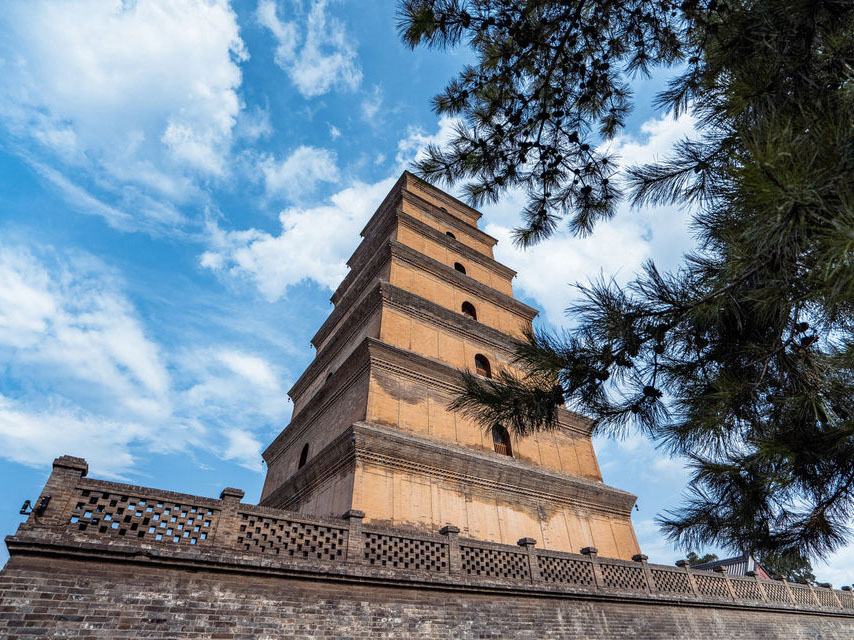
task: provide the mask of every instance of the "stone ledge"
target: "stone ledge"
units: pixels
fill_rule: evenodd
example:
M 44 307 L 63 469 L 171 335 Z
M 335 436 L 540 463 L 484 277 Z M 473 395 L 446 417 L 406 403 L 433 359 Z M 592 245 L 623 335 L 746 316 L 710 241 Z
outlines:
M 393 469 L 415 470 L 448 482 L 459 483 L 471 488 L 494 495 L 515 495 L 520 500 L 528 499 L 586 508 L 595 513 L 628 517 L 637 498 L 633 494 L 592 480 L 543 468 L 519 459 L 496 454 L 487 450 L 477 450 L 389 427 L 368 422 L 358 422 L 349 427 L 299 470 L 263 499 L 264 506 L 291 509 L 300 503 L 300 497 L 310 492 L 343 467 L 366 463 Z M 443 461 L 440 467 L 435 460 Z

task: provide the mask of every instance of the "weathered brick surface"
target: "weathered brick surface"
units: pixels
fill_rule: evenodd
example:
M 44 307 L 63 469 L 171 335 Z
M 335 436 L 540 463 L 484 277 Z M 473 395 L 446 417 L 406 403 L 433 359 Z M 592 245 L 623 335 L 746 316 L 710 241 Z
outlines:
M 334 638 L 456 639 L 505 638 L 533 639 L 554 638 L 620 639 L 681 638 L 703 639 L 738 638 L 834 639 L 854 636 L 854 619 L 714 607 L 695 607 L 612 601 L 453 592 L 428 589 L 339 583 L 325 578 L 303 579 L 230 574 L 159 567 L 131 567 L 125 564 L 29 556 L 14 556 L 0 576 L 0 636 L 9 640 L 29 638 L 221 638 L 225 639 Z

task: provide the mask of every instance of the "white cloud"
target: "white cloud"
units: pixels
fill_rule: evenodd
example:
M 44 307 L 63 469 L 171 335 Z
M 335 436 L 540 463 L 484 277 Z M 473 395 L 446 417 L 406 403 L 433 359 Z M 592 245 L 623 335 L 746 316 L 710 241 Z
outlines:
M 278 16 L 276 3 L 272 0 L 260 0 L 256 14 L 259 23 L 271 31 L 277 42 L 275 63 L 286 72 L 300 93 L 307 98 L 317 97 L 335 89 L 352 91 L 358 87 L 363 76 L 357 60 L 356 46 L 339 20 L 327 15 L 327 0 L 311 0 L 304 29 L 295 21 L 282 21 Z M 303 3 L 295 0 L 287 4 L 294 12 L 302 10 Z
M 338 138 L 342 135 L 340 130 L 335 126 L 334 125 L 330 125 L 329 133 L 332 140 L 336 140 Z
M 263 175 L 266 190 L 268 197 L 281 197 L 293 201 L 311 193 L 319 182 L 335 182 L 339 176 L 335 153 L 325 149 L 307 146 L 300 146 L 284 159 L 278 160 L 268 156 L 259 160 L 259 167 Z
M 429 134 L 419 127 L 409 127 L 404 138 L 399 141 L 397 147 L 396 163 L 403 168 L 407 168 L 413 162 L 421 158 L 429 144 L 443 145 L 450 140 L 453 135 L 456 120 L 447 116 L 442 116 L 438 123 L 438 131 L 434 134 Z
M 18 141 L 37 141 L 42 164 L 65 164 L 65 173 L 81 170 L 118 197 L 130 197 L 135 216 L 157 213 L 157 206 L 139 207 L 139 200 L 126 193 L 128 187 L 144 190 L 150 197 L 183 202 L 194 194 L 198 178 L 224 177 L 240 109 L 241 62 L 248 57 L 238 31 L 236 16 L 226 0 L 169 0 L 144 2 L 43 0 L 6 2 L 0 10 L 0 22 L 7 37 L 0 48 L 4 72 L 0 78 L 0 120 Z M 159 221 L 164 224 L 176 224 L 176 220 Z
M 362 118 L 367 122 L 371 124 L 380 124 L 376 117 L 379 112 L 383 102 L 383 92 L 380 86 L 374 85 L 369 95 L 362 100 L 361 106 Z
M 265 445 L 250 432 L 240 429 L 231 430 L 227 435 L 227 447 L 224 453 L 223 457 L 228 460 L 235 460 L 248 468 L 258 471 L 262 471 L 261 456 L 261 452 Z
M 285 420 L 284 390 L 278 370 L 261 356 L 228 346 L 188 345 L 176 352 L 163 347 L 147 332 L 115 273 L 87 254 L 60 256 L 47 249 L 37 253 L 25 247 L 0 244 L 0 358 L 5 364 L 4 391 L 0 396 L 0 456 L 29 465 L 43 464 L 59 454 L 86 456 L 95 472 L 117 478 L 134 473 L 134 463 L 142 452 L 203 449 L 259 471 L 258 445 L 253 450 L 254 432 Z
M 816 576 L 817 581 L 824 582 L 829 582 L 838 588 L 844 585 L 852 585 L 854 582 L 854 544 L 840 549 L 829 556 L 827 560 L 813 563 L 813 572 Z
M 278 385 L 276 377 L 269 364 L 264 359 L 238 352 L 239 351 L 226 350 L 219 353 L 219 359 L 230 369 L 235 373 L 258 386 L 270 389 L 277 389 Z
M 393 184 L 395 179 L 391 177 L 371 185 L 356 183 L 332 196 L 329 203 L 310 208 L 288 208 L 280 213 L 281 232 L 276 236 L 256 229 L 241 231 L 224 231 L 215 226 L 210 226 L 210 248 L 200 259 L 201 265 L 227 277 L 249 279 L 267 299 L 273 301 L 285 295 L 287 288 L 303 281 L 312 280 L 333 290 L 347 273 L 346 261 L 358 242 L 359 232 Z
M 251 109 L 241 109 L 238 118 L 235 132 L 238 137 L 253 142 L 263 138 L 269 137 L 273 132 L 269 110 L 256 106 Z
M 556 325 L 564 322 L 563 311 L 574 295 L 570 285 L 598 275 L 601 271 L 627 281 L 644 261 L 652 256 L 671 267 L 691 244 L 687 229 L 688 215 L 671 207 L 650 211 L 630 211 L 624 206 L 614 220 L 600 225 L 590 237 L 578 239 L 563 231 L 530 251 L 518 251 L 511 242 L 511 227 L 518 224 L 523 198 L 519 193 L 509 193 L 497 206 L 485 207 L 486 231 L 499 239 L 495 258 L 519 271 L 515 287 L 543 307 L 547 319 Z M 200 258 L 201 265 L 227 277 L 250 280 L 268 301 L 283 297 L 288 287 L 308 279 L 333 290 L 346 274 L 345 262 L 356 242 L 358 232 L 396 179 L 396 174 L 372 185 L 356 183 L 334 195 L 328 205 L 287 208 L 280 213 L 281 233 L 274 235 L 258 229 L 225 230 L 213 224 L 209 228 L 209 248 Z M 268 192 L 297 197 L 328 175 L 337 177 L 332 154 L 323 150 L 303 146 L 279 163 L 267 158 L 262 165 Z M 674 121 L 664 118 L 643 125 L 644 141 L 626 137 L 615 140 L 616 150 L 626 161 L 642 160 L 667 151 L 674 141 L 692 129 L 690 120 Z M 443 116 L 433 134 L 411 127 L 397 144 L 396 171 L 402 170 L 418 157 L 429 143 L 442 144 L 452 137 L 455 120 Z
M 13 329 L 0 334 L 0 352 L 5 351 L 14 365 L 25 368 L 45 368 L 46 379 L 71 380 L 82 385 L 95 385 L 109 389 L 124 410 L 143 413 L 153 411 L 153 417 L 161 417 L 170 380 L 156 346 L 148 340 L 128 301 L 117 292 L 118 285 L 109 271 L 85 256 L 77 256 L 66 262 L 49 266 L 25 249 L 0 247 L 0 280 L 13 294 L 0 297 L 0 325 Z
M 113 421 L 86 413 L 72 407 L 56 407 L 51 409 L 29 407 L 0 394 L 0 445 L 3 457 L 31 466 L 40 466 L 61 455 L 74 455 L 86 458 L 93 470 L 109 477 L 125 478 L 136 460 L 129 449 L 134 441 L 145 439 L 145 427 L 139 424 Z

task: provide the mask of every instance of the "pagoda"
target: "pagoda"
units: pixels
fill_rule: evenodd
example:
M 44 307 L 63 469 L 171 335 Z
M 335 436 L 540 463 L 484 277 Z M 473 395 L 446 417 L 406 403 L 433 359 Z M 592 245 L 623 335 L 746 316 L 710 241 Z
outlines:
M 351 269 L 331 298 L 334 308 L 312 340 L 317 355 L 289 392 L 294 408 L 291 422 L 263 453 L 268 468 L 260 505 L 316 516 L 339 516 L 348 512 L 364 512 L 364 523 L 436 533 L 448 525 L 459 528 L 462 537 L 513 545 L 521 535 L 536 539 L 541 548 L 574 552 L 594 546 L 602 556 L 627 559 L 640 552 L 630 519 L 635 495 L 604 485 L 591 441 L 592 421 L 560 407 L 558 428 L 522 438 L 511 437 L 501 424 L 488 430 L 448 406 L 461 387 L 460 370 L 469 370 L 487 378 L 502 368 L 511 368 L 514 348 L 536 316 L 536 310 L 512 297 L 514 271 L 493 259 L 496 240 L 477 227 L 481 213 L 405 171 L 361 232 L 362 241 L 347 263 Z

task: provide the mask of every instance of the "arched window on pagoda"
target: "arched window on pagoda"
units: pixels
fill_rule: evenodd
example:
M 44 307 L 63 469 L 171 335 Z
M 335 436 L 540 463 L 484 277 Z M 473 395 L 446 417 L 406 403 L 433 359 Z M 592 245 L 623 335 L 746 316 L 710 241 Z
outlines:
M 488 378 L 492 378 L 491 368 L 490 364 L 487 358 L 481 354 L 476 354 L 474 358 L 475 366 L 475 370 L 478 375 Z
M 462 313 L 468 316 L 474 320 L 477 320 L 477 315 L 476 310 L 473 304 L 467 301 L 462 303 L 461 309 Z
M 466 269 L 464 265 L 458 262 L 454 262 L 454 269 L 463 274 L 466 274 Z
M 299 461 L 298 468 L 302 468 L 305 464 L 307 460 L 309 452 L 309 445 L 310 444 L 306 443 L 303 448 L 300 455 Z
M 510 440 L 510 436 L 506 428 L 501 425 L 495 425 L 492 429 L 492 433 L 494 448 L 495 452 L 512 457 L 512 450 Z
M 455 234 L 450 231 L 447 231 L 445 232 L 446 236 L 447 236 L 453 239 L 457 239 L 456 238 Z

